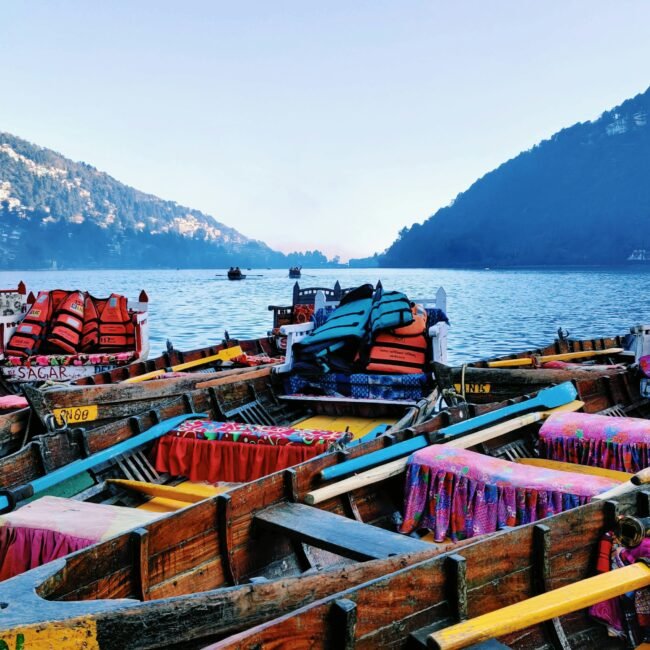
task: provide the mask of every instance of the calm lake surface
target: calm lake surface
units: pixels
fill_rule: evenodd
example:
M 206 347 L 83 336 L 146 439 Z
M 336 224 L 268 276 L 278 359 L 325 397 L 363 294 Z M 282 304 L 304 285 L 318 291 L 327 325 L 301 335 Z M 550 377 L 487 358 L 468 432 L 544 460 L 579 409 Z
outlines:
M 503 270 L 395 269 L 338 269 L 304 270 L 299 285 L 330 287 L 338 280 L 343 288 L 380 280 L 386 289 L 402 291 L 413 297 L 433 296 L 438 286 L 444 286 L 448 297 L 448 313 L 451 323 L 449 342 L 450 361 L 456 363 L 548 344 L 553 340 L 559 327 L 568 329 L 574 338 L 591 338 L 626 333 L 631 325 L 650 322 L 650 267 L 606 270 Z M 209 270 L 63 271 L 0 272 L 0 281 L 4 288 L 15 287 L 21 279 L 34 292 L 58 288 L 87 290 L 96 296 L 105 296 L 114 291 L 136 298 L 142 288 L 149 295 L 151 356 L 161 353 L 168 338 L 177 349 L 189 349 L 219 342 L 225 330 L 234 338 L 252 338 L 265 335 L 272 325 L 272 315 L 267 305 L 290 305 L 294 280 L 290 280 L 286 270 L 251 270 L 244 281 L 228 282 L 224 269 Z

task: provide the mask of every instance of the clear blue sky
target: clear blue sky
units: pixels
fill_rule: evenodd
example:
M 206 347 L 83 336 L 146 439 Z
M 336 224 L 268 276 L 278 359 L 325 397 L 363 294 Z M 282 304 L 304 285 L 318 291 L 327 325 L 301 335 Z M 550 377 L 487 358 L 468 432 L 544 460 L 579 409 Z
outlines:
M 548 2 L 484 0 L 437 1 L 381 0 L 255 0 L 236 2 L 200 0 L 20 1 L 0 1 L 0 128 L 103 170 L 129 185 L 204 211 L 248 235 L 283 250 L 316 248 L 345 257 L 371 254 L 388 246 L 402 227 L 423 220 L 489 170 L 565 126 L 590 119 L 650 85 L 650 3 L 646 1 L 559 0 Z

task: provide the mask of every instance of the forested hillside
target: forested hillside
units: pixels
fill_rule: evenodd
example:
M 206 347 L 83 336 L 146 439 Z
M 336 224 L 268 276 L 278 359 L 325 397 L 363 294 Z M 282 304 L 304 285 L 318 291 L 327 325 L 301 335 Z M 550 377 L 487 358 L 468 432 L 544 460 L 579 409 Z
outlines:
M 250 239 L 206 214 L 131 188 L 89 165 L 72 161 L 53 151 L 39 147 L 9 134 L 0 132 L 0 268 L 132 268 L 173 267 L 274 266 L 281 267 L 291 264 L 322 266 L 328 262 L 318 251 L 287 256 L 271 249 L 262 242 Z
M 423 223 L 402 230 L 397 240 L 379 257 L 380 265 L 389 267 L 575 265 L 625 264 L 635 250 L 646 249 L 650 257 L 650 94 L 649 90 L 605 113 L 596 121 L 577 124 L 561 131 L 480 178 L 466 191 L 458 195 L 451 205 L 441 209 Z

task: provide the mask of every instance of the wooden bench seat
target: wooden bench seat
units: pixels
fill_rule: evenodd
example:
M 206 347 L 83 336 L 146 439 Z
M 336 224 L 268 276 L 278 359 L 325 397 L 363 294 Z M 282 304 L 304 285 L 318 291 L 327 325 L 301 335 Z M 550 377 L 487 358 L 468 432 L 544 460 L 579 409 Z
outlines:
M 407 536 L 392 532 L 303 504 L 285 503 L 263 510 L 255 516 L 256 524 L 270 531 L 283 533 L 291 538 L 351 559 L 360 560 L 382 559 L 397 554 L 416 552 L 431 548 L 431 544 Z

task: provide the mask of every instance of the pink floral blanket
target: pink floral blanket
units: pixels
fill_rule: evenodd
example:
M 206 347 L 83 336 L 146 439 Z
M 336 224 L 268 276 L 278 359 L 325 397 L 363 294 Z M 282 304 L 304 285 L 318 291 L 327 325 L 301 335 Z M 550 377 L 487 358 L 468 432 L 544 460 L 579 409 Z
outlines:
M 550 459 L 634 473 L 650 465 L 650 421 L 638 418 L 625 418 L 579 413 L 558 413 L 550 416 L 541 428 L 539 447 L 540 455 Z
M 413 454 L 409 459 L 406 477 L 404 519 L 400 532 L 409 533 L 420 528 L 430 529 L 438 543 L 448 537 L 455 541 L 491 532 L 507 527 L 533 522 L 588 502 L 591 497 L 615 486 L 617 482 L 605 478 L 523 465 L 444 445 L 432 445 Z

